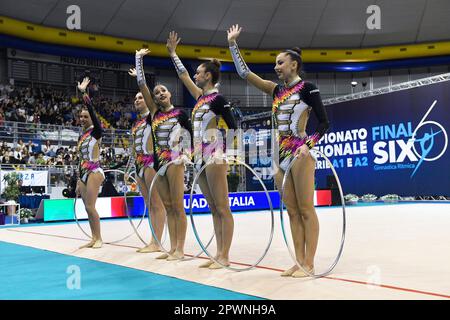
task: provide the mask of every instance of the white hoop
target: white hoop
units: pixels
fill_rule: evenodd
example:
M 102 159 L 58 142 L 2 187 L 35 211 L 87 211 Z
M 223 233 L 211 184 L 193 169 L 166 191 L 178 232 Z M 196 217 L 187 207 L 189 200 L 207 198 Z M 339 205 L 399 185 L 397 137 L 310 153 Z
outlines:
M 190 206 L 189 211 L 191 222 L 194 232 L 196 238 L 203 251 L 211 260 L 225 268 L 232 271 L 239 271 L 237 272 L 246 271 L 252 269 L 258 265 L 265 257 L 270 247 L 273 238 L 274 230 L 274 216 L 272 203 L 268 192 L 264 184 L 261 179 L 253 169 L 244 162 L 240 160 L 236 159 L 231 159 L 239 164 L 244 166 L 251 171 L 254 176 L 258 179 L 264 190 L 269 203 L 270 208 L 271 212 L 271 230 L 268 242 L 266 247 L 261 257 L 258 258 L 257 261 L 248 267 L 244 268 L 237 268 L 225 265 L 219 261 L 212 255 L 211 255 L 207 249 L 208 245 L 204 246 L 203 242 L 201 241 L 196 228 L 193 216 L 192 208 L 194 187 L 198 179 L 207 166 L 216 161 L 212 157 L 208 162 L 201 167 L 201 168 L 196 174 L 193 180 L 192 187 L 190 195 Z
M 314 149 L 309 152 L 315 152 L 324 158 L 328 162 L 337 182 L 340 193 L 342 208 L 343 220 L 343 224 L 340 247 L 337 255 L 334 261 L 325 272 L 318 274 L 313 274 L 303 268 L 303 267 L 297 260 L 294 253 L 289 244 L 286 233 L 284 225 L 283 212 L 283 197 L 286 181 L 292 167 L 297 159 L 298 158 L 293 159 L 290 163 L 286 170 L 283 178 L 282 187 L 280 191 L 280 217 L 283 236 L 285 242 L 291 257 L 299 268 L 306 274 L 311 277 L 317 278 L 326 276 L 332 271 L 337 264 L 342 254 L 343 249 L 345 241 L 346 223 L 345 201 L 340 181 L 334 167 L 331 162 L 319 149 Z
M 126 189 L 124 192 L 124 198 L 126 214 L 134 232 L 119 240 L 114 241 L 110 242 L 105 242 L 105 244 L 114 244 L 125 240 L 132 236 L 134 234 L 136 234 L 140 240 L 144 242 L 137 230 L 140 226 L 145 216 L 146 209 L 146 205 L 144 202 L 144 212 L 139 223 L 137 227 L 135 227 L 135 226 L 130 215 L 128 211 Z M 79 200 L 78 194 L 75 194 L 74 205 L 74 217 L 77 225 L 84 234 L 90 239 L 92 239 L 92 236 L 88 234 L 80 224 L 77 215 L 76 210 L 76 206 L 77 200 Z M 105 174 L 111 172 L 117 172 L 123 174 L 125 178 L 125 176 L 126 172 L 116 169 L 108 169 L 103 171 Z M 133 179 L 136 184 L 136 179 L 130 175 L 129 174 L 129 178 Z M 125 183 L 125 179 L 124 177 L 124 181 Z

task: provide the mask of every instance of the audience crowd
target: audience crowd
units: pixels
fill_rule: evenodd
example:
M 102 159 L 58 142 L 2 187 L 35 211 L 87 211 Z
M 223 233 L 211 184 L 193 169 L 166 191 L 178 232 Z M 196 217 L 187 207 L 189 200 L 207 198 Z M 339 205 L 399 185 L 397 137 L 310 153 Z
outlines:
M 76 96 L 64 91 L 52 89 L 50 86 L 46 87 L 32 88 L 28 87 L 20 88 L 9 85 L 0 85 L 0 125 L 5 121 L 11 121 L 34 124 L 49 124 L 69 126 L 79 126 L 79 119 L 78 115 L 82 106 L 81 95 Z M 119 129 L 129 129 L 136 117 L 133 104 L 133 98 L 129 97 L 125 97 L 117 101 L 98 94 L 94 86 L 90 92 L 98 113 L 104 121 L 104 125 Z
M 37 168 L 47 166 L 57 167 L 60 166 L 77 166 L 79 161 L 78 155 L 75 145 L 70 147 L 66 146 L 59 146 L 51 145 L 49 140 L 43 145 L 29 141 L 25 143 L 20 139 L 15 147 L 11 144 L 4 142 L 0 145 L 0 164 L 4 166 L 9 165 L 13 165 L 17 167 Z M 123 158 L 122 154 L 116 155 L 113 148 L 109 147 L 101 147 L 101 155 L 102 167 L 106 168 L 113 167 L 123 162 Z

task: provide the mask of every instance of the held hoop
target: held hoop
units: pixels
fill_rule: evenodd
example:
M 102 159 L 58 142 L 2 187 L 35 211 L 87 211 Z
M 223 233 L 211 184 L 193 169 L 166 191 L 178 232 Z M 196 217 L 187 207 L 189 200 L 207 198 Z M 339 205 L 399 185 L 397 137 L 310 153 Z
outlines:
M 327 161 L 336 179 L 339 189 L 342 206 L 343 223 L 341 239 L 340 247 L 337 255 L 335 259 L 325 272 L 317 274 L 313 274 L 304 269 L 300 263 L 297 260 L 294 252 L 291 248 L 289 244 L 284 224 L 283 211 L 284 204 L 283 201 L 283 197 L 285 189 L 285 185 L 290 172 L 294 164 L 297 159 L 297 157 L 291 161 L 285 172 L 283 179 L 282 186 L 280 193 L 280 217 L 283 236 L 285 242 L 291 257 L 298 267 L 306 274 L 311 277 L 317 278 L 326 276 L 332 271 L 337 264 L 342 254 L 343 249 L 345 241 L 346 225 L 346 221 L 345 202 L 342 187 L 338 176 L 336 172 L 334 167 L 329 159 L 321 151 L 314 149 L 309 152 L 312 153 L 317 153 Z
M 146 242 L 141 236 L 138 231 L 139 228 L 144 219 L 147 209 L 147 205 L 144 200 L 144 208 L 142 216 L 140 221 L 139 222 L 137 227 L 136 228 L 129 214 L 128 205 L 127 197 L 128 198 L 127 194 L 126 189 L 124 189 L 125 207 L 128 218 L 131 225 L 136 235 L 143 244 L 146 244 Z M 137 183 L 136 179 L 129 174 L 128 177 L 133 179 L 136 184 L 138 184 Z M 124 184 L 126 187 L 125 174 L 124 176 Z M 136 174 L 135 170 L 133 172 Z
M 201 247 L 203 251 L 211 260 L 225 268 L 229 270 L 238 272 L 250 270 L 257 266 L 265 257 L 270 247 L 273 238 L 274 230 L 274 217 L 273 208 L 270 196 L 264 184 L 261 179 L 253 169 L 244 162 L 240 160 L 236 159 L 231 160 L 237 163 L 237 164 L 245 166 L 249 170 L 250 170 L 260 183 L 263 188 L 270 206 L 271 216 L 271 230 L 268 242 L 266 247 L 261 257 L 260 257 L 251 265 L 247 267 L 243 268 L 237 268 L 225 265 L 217 260 L 207 249 L 209 242 L 206 247 L 201 240 L 198 234 L 193 215 L 192 208 L 193 197 L 194 187 L 196 183 L 200 176 L 208 165 L 216 161 L 212 158 L 206 163 L 201 168 L 196 174 L 193 180 L 192 187 L 190 195 L 190 203 L 189 212 L 194 233 L 197 241 Z

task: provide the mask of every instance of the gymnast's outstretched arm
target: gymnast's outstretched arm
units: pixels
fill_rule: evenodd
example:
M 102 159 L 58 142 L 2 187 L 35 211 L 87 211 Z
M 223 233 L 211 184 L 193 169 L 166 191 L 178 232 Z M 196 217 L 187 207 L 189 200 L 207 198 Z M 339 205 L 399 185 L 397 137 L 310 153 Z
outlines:
M 101 124 L 97 116 L 91 99 L 86 90 L 91 80 L 87 77 L 85 77 L 80 85 L 79 81 L 78 84 L 78 88 L 83 94 L 83 100 L 85 104 L 86 105 L 94 127 L 92 132 L 92 136 L 98 140 L 102 137 L 103 131 Z
M 174 64 L 177 73 L 179 77 L 182 81 L 185 86 L 194 98 L 197 100 L 203 93 L 202 89 L 196 86 L 192 79 L 176 53 L 176 48 L 178 44 L 181 40 L 178 36 L 176 32 L 172 31 L 169 35 L 166 45 L 170 56 Z
M 140 90 L 144 98 L 144 100 L 152 116 L 158 111 L 158 107 L 154 101 L 154 97 L 152 91 L 148 87 L 146 82 L 144 69 L 143 64 L 143 57 L 150 52 L 148 49 L 141 49 L 136 51 L 135 57 L 136 69 L 130 69 L 129 74 L 132 76 L 137 78 L 137 82 Z
M 243 29 L 236 24 L 231 27 L 227 32 L 227 37 L 231 54 L 237 71 L 241 78 L 245 79 L 254 86 L 260 90 L 272 96 L 275 88 L 277 84 L 271 81 L 263 79 L 251 71 L 250 70 L 241 54 L 236 41 L 242 30 Z

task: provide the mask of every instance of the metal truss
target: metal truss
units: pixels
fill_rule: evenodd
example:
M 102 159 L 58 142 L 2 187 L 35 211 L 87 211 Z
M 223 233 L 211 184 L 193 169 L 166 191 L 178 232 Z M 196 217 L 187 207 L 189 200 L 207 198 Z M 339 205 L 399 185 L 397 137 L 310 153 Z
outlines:
M 404 90 L 420 87 L 437 83 L 448 81 L 450 80 L 450 73 L 446 73 L 439 75 L 430 77 L 402 83 L 385 87 L 375 89 L 368 91 L 360 92 L 356 93 L 323 100 L 323 105 L 330 105 L 343 102 L 374 96 Z

